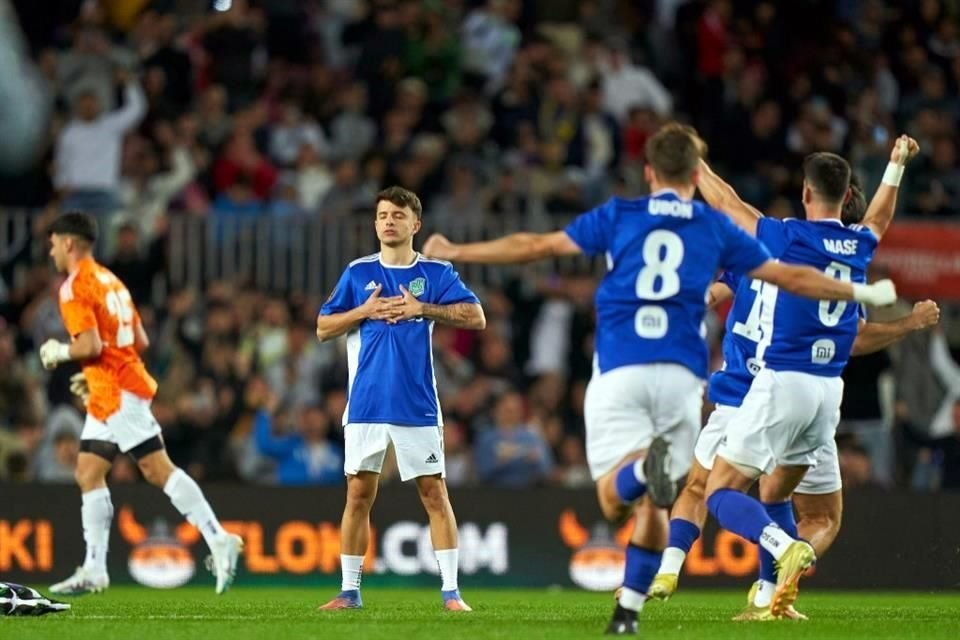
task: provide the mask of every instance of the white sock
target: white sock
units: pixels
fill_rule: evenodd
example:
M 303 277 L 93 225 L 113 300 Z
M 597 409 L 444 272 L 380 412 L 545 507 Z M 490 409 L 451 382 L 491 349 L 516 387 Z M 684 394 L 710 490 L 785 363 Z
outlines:
M 359 590 L 361 582 L 364 556 L 348 555 L 341 554 L 342 583 L 341 587 L 342 591 Z
M 755 595 L 753 604 L 758 607 L 769 607 L 776 590 L 776 586 L 774 583 L 764 580 L 759 580 L 759 587 Z
M 177 468 L 169 477 L 163 489 L 165 494 L 169 497 L 173 505 L 185 518 L 189 522 L 198 528 L 211 550 L 214 542 L 227 534 L 219 522 L 197 483 L 181 469 Z
M 457 547 L 452 549 L 435 550 L 435 555 L 439 566 L 442 583 L 442 591 L 449 591 L 458 589 L 458 561 L 459 555 Z
M 686 557 L 686 553 L 681 549 L 673 547 L 668 547 L 663 551 L 661 562 L 658 573 L 679 575 Z
M 788 548 L 795 540 L 785 532 L 777 524 L 769 524 L 763 530 L 760 537 L 760 544 L 766 550 L 777 560 L 781 558 Z
M 619 605 L 624 608 L 639 613 L 642 609 L 647 598 L 647 595 L 633 590 L 624 586 L 619 598 Z
M 96 574 L 107 574 L 106 562 L 111 524 L 114 512 L 109 489 L 102 487 L 82 494 L 82 502 L 81 515 L 86 552 L 83 568 L 89 572 Z

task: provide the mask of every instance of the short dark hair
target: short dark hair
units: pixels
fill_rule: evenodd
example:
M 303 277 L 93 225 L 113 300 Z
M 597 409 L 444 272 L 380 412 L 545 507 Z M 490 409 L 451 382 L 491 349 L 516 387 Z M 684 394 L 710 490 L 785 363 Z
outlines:
M 848 162 L 838 155 L 827 152 L 815 152 L 805 158 L 803 166 L 804 177 L 810 188 L 818 194 L 820 198 L 829 204 L 836 205 L 843 202 L 850 187 L 852 170 Z
M 422 215 L 422 205 L 420 199 L 414 192 L 399 186 L 391 186 L 384 189 L 377 194 L 376 205 L 381 201 L 387 201 L 399 207 L 409 207 L 419 219 Z
M 851 174 L 849 191 L 849 195 L 844 202 L 841 213 L 841 221 L 846 225 L 856 224 L 861 223 L 866 213 L 867 205 L 866 198 L 856 174 Z
M 98 234 L 97 222 L 93 217 L 88 214 L 77 211 L 66 213 L 56 218 L 49 228 L 49 234 L 70 235 L 81 238 L 92 244 L 96 242 Z
M 673 184 L 685 184 L 690 182 L 706 149 L 705 145 L 692 127 L 678 123 L 670 123 L 662 127 L 646 144 L 645 155 L 647 162 L 662 181 Z

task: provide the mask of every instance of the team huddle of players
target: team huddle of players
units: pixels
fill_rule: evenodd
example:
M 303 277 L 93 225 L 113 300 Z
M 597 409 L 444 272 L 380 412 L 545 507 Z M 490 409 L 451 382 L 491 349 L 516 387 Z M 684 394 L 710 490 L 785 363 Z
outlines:
M 434 377 L 431 340 L 434 322 L 478 330 L 486 325 L 478 297 L 465 286 L 450 262 L 513 263 L 570 255 L 605 256 L 608 270 L 596 293 L 595 367 L 585 398 L 587 456 L 602 511 L 612 521 L 636 514 L 622 585 L 607 633 L 636 634 L 638 613 L 649 598 L 668 599 L 676 590 L 683 559 L 699 535 L 709 510 L 722 526 L 761 546 L 761 572 L 739 619 L 803 618 L 794 608 L 800 579 L 836 537 L 841 507 L 840 476 L 834 439 L 843 387 L 840 375 L 850 355 L 882 349 L 908 333 L 937 323 L 939 312 L 934 302 L 919 302 L 910 318 L 891 324 L 866 323 L 862 305 L 887 305 L 897 298 L 891 281 L 866 282 L 867 266 L 892 219 L 904 166 L 919 150 L 914 139 L 898 138 L 882 183 L 868 206 L 852 179 L 849 163 L 832 153 L 814 153 L 804 161 L 802 200 L 806 220 L 769 219 L 743 201 L 704 161 L 705 145 L 691 128 L 667 124 L 647 144 L 645 173 L 652 195 L 633 200 L 615 198 L 577 218 L 563 230 L 545 234 L 517 233 L 484 243 L 458 244 L 434 234 L 418 254 L 412 243 L 421 226 L 422 207 L 416 194 L 396 186 L 377 195 L 375 225 L 381 251 L 351 262 L 317 317 L 318 340 L 346 336 L 349 373 L 348 404 L 344 414 L 346 498 L 342 524 L 342 590 L 322 610 L 361 608 L 360 583 L 380 469 L 388 447 L 393 444 L 403 481 L 413 479 L 427 514 L 442 581 L 442 602 L 447 610 L 470 611 L 459 592 L 456 521 L 444 483 L 443 420 Z M 138 355 L 150 344 L 125 286 L 91 257 L 97 227 L 89 216 L 74 212 L 57 218 L 51 230 L 51 254 L 58 269 L 68 274 L 59 298 L 70 342 L 47 341 L 39 352 L 45 368 L 76 359 L 84 368 L 72 387 L 88 404 L 77 471 L 87 558 L 73 576 L 51 588 L 55 594 L 78 594 L 102 590 L 109 584 L 105 562 L 113 510 L 105 478 L 118 452 L 134 456 L 147 481 L 163 489 L 180 512 L 201 530 L 209 546 L 219 593 L 231 582 L 243 541 L 224 531 L 196 483 L 170 461 L 149 405 L 157 387 Z M 710 377 L 707 395 L 716 407 L 703 431 L 699 423 L 709 355 L 700 328 L 707 308 L 733 297 L 723 345 L 724 367 Z M 745 494 L 759 477 L 761 502 Z M 706 202 L 693 199 L 697 188 Z

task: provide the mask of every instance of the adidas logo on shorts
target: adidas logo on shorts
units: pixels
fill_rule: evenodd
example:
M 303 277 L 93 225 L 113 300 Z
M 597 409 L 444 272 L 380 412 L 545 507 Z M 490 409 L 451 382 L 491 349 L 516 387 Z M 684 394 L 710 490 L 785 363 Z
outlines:
M 439 461 L 436 455 L 432 453 L 426 458 L 425 463 L 429 464 L 438 463 Z

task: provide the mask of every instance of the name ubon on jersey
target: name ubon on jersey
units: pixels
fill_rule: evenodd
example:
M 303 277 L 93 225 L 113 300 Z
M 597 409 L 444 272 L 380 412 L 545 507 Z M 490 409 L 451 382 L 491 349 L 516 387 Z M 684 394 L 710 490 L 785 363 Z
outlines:
M 342 423 L 384 423 L 399 426 L 437 426 L 443 424 L 435 380 L 432 351 L 433 321 L 417 318 L 391 325 L 381 320 L 366 320 L 346 336 L 349 374 L 347 406 Z M 390 266 L 381 263 L 379 253 L 353 261 L 343 273 L 334 291 L 320 310 L 321 316 L 345 312 L 363 304 L 378 285 L 382 286 L 380 297 L 401 296 L 401 285 L 422 302 L 440 305 L 480 302 L 475 294 L 468 289 L 450 263 L 418 256 L 412 265 Z
M 605 372 L 622 366 L 660 362 L 678 363 L 701 377 L 706 377 L 708 354 L 700 329 L 705 310 L 706 290 L 720 267 L 739 275 L 748 273 L 768 260 L 770 255 L 756 240 L 739 229 L 725 216 L 701 202 L 684 200 L 671 190 L 663 190 L 645 198 L 630 200 L 615 198 L 577 218 L 564 230 L 586 255 L 606 254 L 608 270 L 596 293 L 597 325 L 595 348 L 600 371 Z
M 798 371 L 829 377 L 839 376 L 848 361 L 863 309 L 855 303 L 810 300 L 781 291 L 776 286 L 724 273 L 720 280 L 735 290 L 735 300 L 726 324 L 726 335 L 723 342 L 724 368 L 711 376 L 708 395 L 716 403 L 739 406 L 757 372 L 765 366 L 775 370 Z M 814 222 L 765 218 L 758 222 L 758 235 L 774 256 L 784 262 L 812 266 L 837 279 L 862 283 L 866 278 L 866 269 L 878 244 L 877 238 L 870 229 L 861 225 L 844 226 L 838 221 L 827 220 Z
M 96 329 L 103 345 L 100 357 L 82 362 L 83 371 L 90 393 L 86 411 L 98 420 L 105 421 L 120 408 L 121 391 L 127 391 L 145 399 L 152 399 L 156 392 L 157 384 L 147 371 L 135 347 L 135 327 L 140 319 L 127 288 L 113 273 L 90 258 L 85 258 L 78 263 L 77 268 L 61 286 L 59 294 L 60 311 L 67 331 L 72 338 L 90 329 Z

